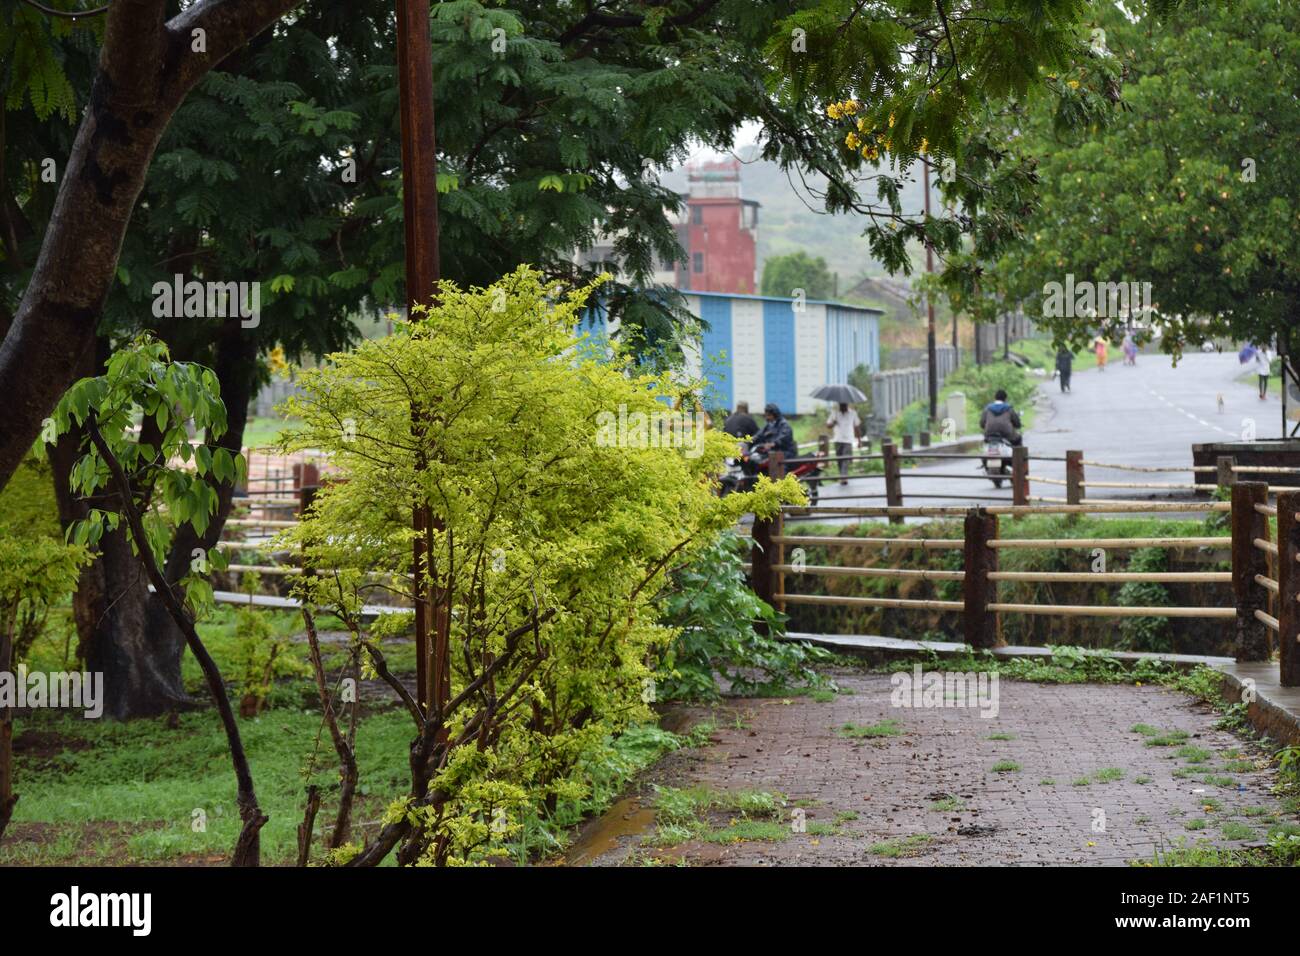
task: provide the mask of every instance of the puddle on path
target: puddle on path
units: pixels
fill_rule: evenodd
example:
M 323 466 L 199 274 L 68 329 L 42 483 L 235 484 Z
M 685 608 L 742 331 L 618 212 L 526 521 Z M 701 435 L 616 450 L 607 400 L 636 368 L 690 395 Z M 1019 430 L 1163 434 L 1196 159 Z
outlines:
M 643 807 L 636 797 L 626 797 L 617 801 L 602 815 L 583 826 L 575 842 L 564 855 L 564 865 L 573 866 L 588 865 L 602 855 L 618 848 L 622 838 L 637 837 L 650 831 L 655 822 L 655 811 L 651 808 Z

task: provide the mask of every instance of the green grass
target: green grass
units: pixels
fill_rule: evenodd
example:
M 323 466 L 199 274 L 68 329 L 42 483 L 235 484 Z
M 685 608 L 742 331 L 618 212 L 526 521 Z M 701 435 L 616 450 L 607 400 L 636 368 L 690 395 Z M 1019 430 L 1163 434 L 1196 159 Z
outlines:
M 791 834 L 789 826 L 769 821 L 752 820 L 737 818 L 724 828 L 705 831 L 699 835 L 699 839 L 705 842 L 723 844 L 750 841 L 779 842 L 788 839 Z
M 1197 831 L 1205 829 L 1207 825 L 1207 821 L 1203 818 L 1194 818 L 1184 822 L 1184 828 L 1191 831 Z
M 886 719 L 870 725 L 858 725 L 847 723 L 841 726 L 837 732 L 840 736 L 851 739 L 874 738 L 901 736 L 904 732 L 902 726 L 896 719 Z
M 1008 760 L 1003 760 L 996 763 L 992 766 L 991 771 L 997 773 L 1003 773 L 1018 772 L 1022 769 L 1019 763 Z
M 1045 778 L 1039 781 L 1040 786 L 1055 786 L 1057 782 L 1053 779 L 1049 778 Z
M 1097 782 L 1102 783 L 1113 782 L 1121 780 L 1125 777 L 1125 771 L 1119 768 L 1104 768 L 1094 772 L 1093 777 Z
M 937 812 L 958 812 L 966 810 L 966 804 L 958 798 L 954 797 L 950 797 L 932 802 L 927 806 L 929 810 Z
M 1208 761 L 1213 756 L 1212 752 L 1203 748 L 1192 745 L 1184 745 L 1177 750 L 1176 755 L 1177 757 L 1184 760 L 1189 763 L 1203 763 Z
M 786 820 L 785 800 L 781 794 L 762 790 L 716 791 L 704 786 L 686 788 L 656 787 L 651 803 L 656 812 L 656 831 L 642 840 L 644 844 L 662 847 L 671 846 L 695 839 L 716 843 L 729 843 L 747 840 L 784 840 L 792 830 Z M 709 817 L 723 812 L 740 813 L 723 828 L 710 823 Z
M 1220 832 L 1225 839 L 1235 841 L 1251 841 L 1255 839 L 1257 835 L 1255 831 L 1250 827 L 1244 824 L 1234 821 L 1230 821 L 1223 824 Z
M 1009 733 L 994 733 L 987 736 L 985 739 L 992 741 L 1008 741 L 1016 739 L 1016 735 Z
M 9 833 L 0 847 L 0 864 L 39 861 L 43 863 L 144 862 L 229 854 L 240 828 L 234 780 L 223 732 L 214 711 L 180 714 L 177 729 L 168 729 L 162 719 L 120 723 L 41 714 L 23 718 L 17 732 L 53 734 L 66 748 L 40 761 L 20 756 L 16 788 L 21 795 Z M 332 819 L 331 787 L 337 788 L 337 759 L 325 738 L 311 777 L 303 777 L 307 757 L 314 750 L 321 722 L 319 713 L 276 707 L 256 719 L 239 720 L 261 806 L 270 819 L 261 832 L 262 858 L 267 864 L 292 861 L 307 782 L 321 785 L 326 795 L 318 820 L 325 825 Z M 409 715 L 395 708 L 364 716 L 357 735 L 361 794 L 354 820 L 374 819 L 389 802 L 405 793 L 410 780 L 406 765 L 412 727 Z M 22 839 L 25 824 L 46 824 L 56 828 L 59 838 L 36 849 Z M 206 828 L 196 832 L 196 820 L 205 820 Z
M 917 855 L 934 839 L 928 834 L 920 833 L 901 838 L 876 843 L 869 847 L 868 852 L 874 855 L 889 858 L 898 858 Z
M 243 436 L 243 445 L 248 448 L 257 448 L 269 445 L 275 442 L 283 431 L 300 423 L 295 419 L 284 419 L 277 416 L 249 418 Z
M 1152 782 L 1152 778 L 1148 776 L 1142 775 L 1135 778 L 1135 783 L 1140 785 L 1144 785 L 1148 784 Z
M 1074 787 L 1086 787 L 1091 785 L 1091 780 L 1087 777 L 1081 777 L 1074 780 L 1071 785 Z
M 1182 745 L 1189 737 L 1189 733 L 1182 731 L 1171 731 L 1148 737 L 1144 744 L 1149 747 L 1169 747 Z

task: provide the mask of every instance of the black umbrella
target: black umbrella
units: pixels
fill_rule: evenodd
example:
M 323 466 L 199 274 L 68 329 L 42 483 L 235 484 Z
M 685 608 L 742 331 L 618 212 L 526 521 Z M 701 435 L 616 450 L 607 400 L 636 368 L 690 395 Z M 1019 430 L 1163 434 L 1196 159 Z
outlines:
M 821 400 L 836 403 L 854 404 L 866 402 L 867 398 L 861 390 L 849 384 L 823 385 L 812 393 L 811 397 Z

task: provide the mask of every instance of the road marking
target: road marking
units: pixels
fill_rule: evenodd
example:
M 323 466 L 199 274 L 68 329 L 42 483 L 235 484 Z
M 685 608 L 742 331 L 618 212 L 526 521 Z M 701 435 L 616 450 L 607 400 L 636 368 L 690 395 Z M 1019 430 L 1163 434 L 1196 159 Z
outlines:
M 1230 437 L 1234 436 L 1234 433 L 1219 426 L 1206 421 L 1193 413 L 1176 404 L 1155 390 L 1148 387 L 1149 394 L 1156 398 L 1167 406 L 1181 413 L 1188 418 L 1207 428 L 1212 429 Z

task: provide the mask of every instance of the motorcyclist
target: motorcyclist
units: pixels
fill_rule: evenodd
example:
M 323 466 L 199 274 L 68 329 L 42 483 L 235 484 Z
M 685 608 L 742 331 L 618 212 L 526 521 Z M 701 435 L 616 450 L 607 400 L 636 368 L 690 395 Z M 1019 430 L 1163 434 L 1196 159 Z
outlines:
M 751 450 L 767 454 L 773 451 L 781 451 L 786 460 L 798 457 L 798 449 L 790 424 L 783 416 L 778 406 L 769 402 L 764 409 L 765 424 L 754 437 Z
M 754 419 L 749 413 L 749 407 L 747 402 L 739 402 L 731 415 L 726 418 L 723 427 L 723 431 L 732 436 L 741 439 L 747 439 L 753 436 L 759 429 Z
M 986 439 L 1002 438 L 1013 446 L 1019 446 L 1022 442 L 1022 423 L 1019 415 L 1010 403 L 1005 390 L 998 390 L 995 395 L 995 400 L 985 407 L 980 416 L 980 427 Z

